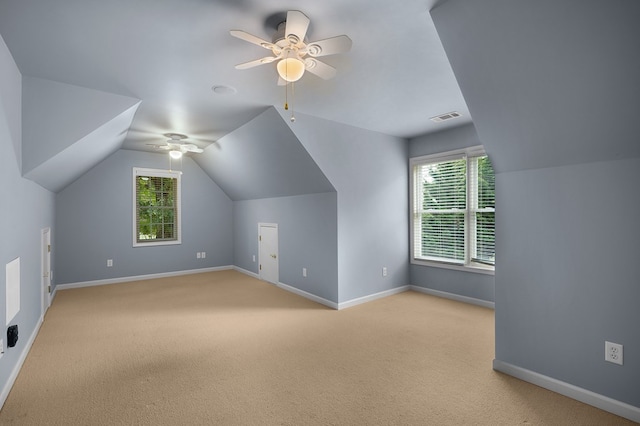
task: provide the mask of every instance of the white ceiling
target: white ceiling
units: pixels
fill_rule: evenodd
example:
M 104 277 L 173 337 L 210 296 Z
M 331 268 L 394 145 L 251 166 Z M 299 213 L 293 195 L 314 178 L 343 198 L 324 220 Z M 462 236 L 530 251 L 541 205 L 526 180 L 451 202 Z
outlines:
M 283 107 L 286 90 L 278 85 L 274 63 L 246 70 L 236 70 L 233 65 L 266 56 L 267 50 L 230 36 L 229 30 L 239 28 L 269 41 L 275 29 L 271 27 L 274 16 L 289 10 L 301 10 L 312 20 L 307 37 L 311 41 L 344 34 L 352 38 L 353 46 L 349 53 L 321 58 L 338 69 L 336 78 L 326 81 L 308 73 L 296 84 L 293 108 L 303 113 L 391 135 L 407 138 L 470 122 L 471 118 L 444 52 L 429 13 L 436 0 L 326 0 L 322 1 L 248 0 L 0 0 L 0 33 L 23 75 L 75 85 L 139 99 L 140 104 L 122 146 L 131 149 L 149 149 L 146 143 L 161 142 L 163 133 L 174 132 L 188 134 L 194 142 L 204 146 L 233 131 L 272 105 Z M 439 124 L 429 121 L 430 117 L 455 110 L 463 114 L 462 118 Z M 235 95 L 217 95 L 210 89 L 215 85 L 231 86 L 238 91 Z

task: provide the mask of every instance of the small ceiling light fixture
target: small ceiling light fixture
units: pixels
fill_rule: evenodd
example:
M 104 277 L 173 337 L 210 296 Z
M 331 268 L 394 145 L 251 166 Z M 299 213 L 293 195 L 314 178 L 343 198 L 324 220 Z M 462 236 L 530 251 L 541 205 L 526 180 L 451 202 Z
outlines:
M 225 85 L 215 85 L 211 88 L 214 93 L 215 93 L 219 95 L 229 95 L 236 94 L 237 90 L 233 87 Z

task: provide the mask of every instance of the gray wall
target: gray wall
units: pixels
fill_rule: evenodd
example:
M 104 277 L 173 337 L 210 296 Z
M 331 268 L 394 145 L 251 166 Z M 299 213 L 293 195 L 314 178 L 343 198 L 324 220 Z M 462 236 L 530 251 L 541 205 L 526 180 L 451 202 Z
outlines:
M 496 359 L 597 393 L 640 408 L 640 335 L 639 282 L 636 264 L 640 231 L 637 225 L 640 150 L 637 121 L 640 111 L 640 51 L 636 46 L 640 36 L 640 3 L 632 0 L 601 2 L 580 0 L 521 2 L 502 0 L 446 0 L 431 13 L 470 110 L 480 139 L 491 155 L 497 173 L 497 186 L 495 306 L 496 310 Z M 624 366 L 606 363 L 603 356 L 605 339 L 624 345 Z
M 495 277 L 492 275 L 412 264 L 410 264 L 410 284 L 417 286 L 487 301 L 494 302 Z M 482 144 L 478 137 L 475 128 L 472 123 L 454 128 L 414 138 L 409 141 L 409 154 L 410 158 L 439 153 L 465 148 Z
M 407 140 L 297 113 L 295 124 L 288 121 L 289 115 L 283 110 L 279 110 L 285 121 L 311 155 L 322 171 L 338 192 L 338 265 L 339 303 L 391 289 L 408 284 L 408 191 Z M 388 267 L 388 277 L 382 277 L 382 267 Z
M 636 225 L 640 203 L 637 186 L 640 181 L 640 158 L 506 173 L 497 175 L 498 198 L 497 243 L 500 256 L 496 277 L 496 358 L 558 379 L 635 406 L 640 408 L 640 308 L 640 282 L 636 265 L 639 252 L 640 230 Z M 604 340 L 624 344 L 624 367 L 604 362 Z
M 0 225 L 1 229 L 0 248 L 0 318 L 3 325 L 0 330 L 3 335 L 5 351 L 0 360 L 0 387 L 3 391 L 11 373 L 16 368 L 20 356 L 37 325 L 41 316 L 41 236 L 42 228 L 52 227 L 52 243 L 55 248 L 56 231 L 53 227 L 54 217 L 54 195 L 32 182 L 22 178 L 20 169 L 22 140 L 21 117 L 21 75 L 1 37 L 0 39 L 0 148 L 2 152 L 0 156 L 0 198 L 1 202 L 0 215 Z M 19 325 L 19 339 L 15 348 L 7 348 L 5 327 L 6 309 L 6 298 L 5 265 L 20 256 L 21 270 L 20 309 L 16 317 L 11 323 Z
M 277 223 L 279 244 L 279 282 L 334 302 L 338 303 L 337 212 L 337 193 L 325 193 L 234 202 L 234 236 L 235 248 L 234 265 L 249 271 L 258 274 L 258 223 Z M 302 267 L 307 268 L 307 278 L 302 277 Z M 257 262 L 252 262 L 255 254 Z
M 125 150 L 119 150 L 56 195 L 56 215 L 57 249 L 56 266 L 60 273 L 57 284 L 80 282 L 229 265 L 233 264 L 232 202 L 190 157 L 184 157 L 182 167 L 173 167 L 182 170 L 182 245 L 147 247 L 132 247 L 132 167 L 168 169 L 168 155 Z M 196 252 L 206 251 L 206 259 L 196 259 Z M 107 268 L 106 259 L 113 259 L 113 267 Z

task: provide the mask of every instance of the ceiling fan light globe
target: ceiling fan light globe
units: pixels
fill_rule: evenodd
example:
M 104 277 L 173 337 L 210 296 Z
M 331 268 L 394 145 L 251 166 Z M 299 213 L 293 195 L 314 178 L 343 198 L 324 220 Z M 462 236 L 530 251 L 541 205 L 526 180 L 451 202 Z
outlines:
M 277 71 L 281 78 L 288 82 L 294 82 L 299 80 L 303 75 L 305 70 L 305 66 L 304 62 L 299 59 L 295 58 L 286 58 L 279 61 L 277 65 Z
M 176 159 L 176 160 L 181 158 L 183 154 L 182 153 L 181 151 L 175 150 L 171 150 L 169 153 L 169 156 L 170 154 L 171 158 Z

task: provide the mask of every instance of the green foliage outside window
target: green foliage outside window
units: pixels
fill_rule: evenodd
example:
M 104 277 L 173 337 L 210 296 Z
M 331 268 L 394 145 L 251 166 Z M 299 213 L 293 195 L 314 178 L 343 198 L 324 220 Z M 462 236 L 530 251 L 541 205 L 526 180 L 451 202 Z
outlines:
M 495 260 L 495 177 L 490 160 L 485 156 L 481 156 L 421 165 L 418 179 L 422 184 L 420 224 L 420 240 L 416 255 L 420 258 L 440 259 L 460 264 L 471 261 L 494 264 Z M 472 177 L 468 188 L 467 177 Z
M 490 161 L 488 157 L 484 156 L 477 159 L 478 167 L 478 211 L 476 214 L 476 252 L 473 257 L 478 261 L 491 264 L 495 264 L 495 175 Z
M 464 241 L 465 225 L 464 211 L 466 207 L 466 160 L 458 160 L 448 162 L 426 165 L 423 170 L 423 211 L 425 212 L 422 216 L 422 256 L 450 259 L 458 261 L 464 261 L 465 255 Z
M 177 179 L 168 177 L 146 176 L 137 176 L 137 181 L 136 185 L 137 191 L 137 242 L 154 241 L 168 241 L 177 239 L 177 205 L 176 201 L 177 195 Z

